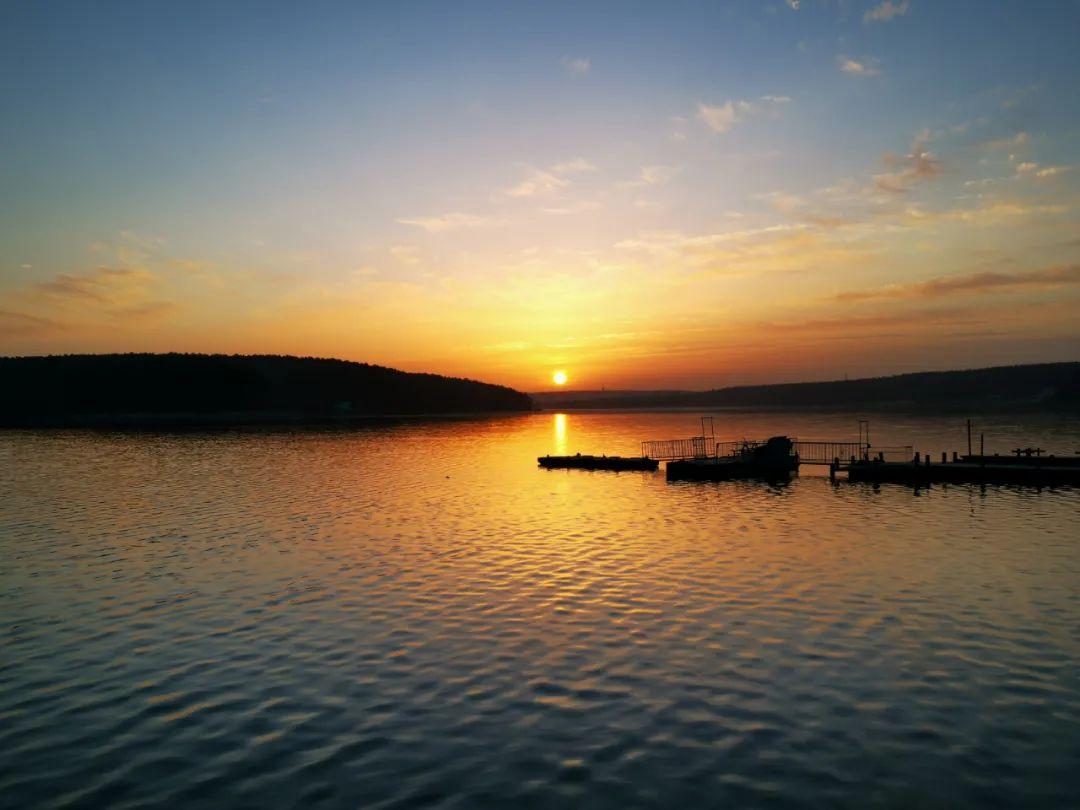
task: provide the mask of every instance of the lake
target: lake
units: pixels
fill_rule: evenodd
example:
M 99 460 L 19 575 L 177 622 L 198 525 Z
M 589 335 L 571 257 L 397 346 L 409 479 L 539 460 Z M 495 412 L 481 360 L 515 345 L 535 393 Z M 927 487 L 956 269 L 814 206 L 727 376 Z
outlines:
M 636 454 L 641 440 L 683 437 L 700 432 L 695 413 L 542 414 L 320 430 L 205 432 L 6 432 L 0 440 L 0 806 L 15 808 L 254 807 L 1065 807 L 1080 794 L 1080 490 L 964 486 L 923 489 L 832 483 L 817 469 L 782 486 L 748 482 L 667 483 L 661 473 L 543 471 L 536 455 L 581 452 Z M 856 419 L 849 414 L 716 414 L 716 438 L 788 436 L 856 440 Z M 1060 452 L 1080 452 L 1080 419 L 1048 416 L 994 416 L 975 420 L 991 452 L 1036 445 Z M 962 418 L 878 414 L 870 422 L 874 444 L 912 444 L 925 453 L 966 449 Z

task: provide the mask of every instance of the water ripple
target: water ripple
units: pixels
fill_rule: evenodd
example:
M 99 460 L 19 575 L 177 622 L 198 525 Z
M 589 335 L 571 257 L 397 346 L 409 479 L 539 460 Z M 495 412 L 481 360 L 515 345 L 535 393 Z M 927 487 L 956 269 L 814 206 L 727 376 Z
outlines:
M 810 475 L 778 488 L 751 483 L 667 484 L 662 475 L 544 472 L 533 461 L 557 440 L 587 451 L 633 452 L 637 439 L 686 433 L 685 416 L 657 414 L 569 415 L 557 429 L 546 415 L 361 430 L 199 434 L 11 433 L 0 436 L 0 617 L 0 805 L 7 807 L 632 807 L 733 806 L 746 807 L 1069 806 L 1080 793 L 1080 604 L 1077 491 L 950 487 L 926 490 L 838 485 Z M 839 416 L 786 415 L 779 430 L 835 435 Z M 731 417 L 732 436 L 778 432 L 755 416 Z M 945 443 L 947 423 L 909 418 L 903 428 Z M 1080 427 L 1070 422 L 1032 426 L 1075 443 Z M 910 443 L 902 431 L 885 443 Z

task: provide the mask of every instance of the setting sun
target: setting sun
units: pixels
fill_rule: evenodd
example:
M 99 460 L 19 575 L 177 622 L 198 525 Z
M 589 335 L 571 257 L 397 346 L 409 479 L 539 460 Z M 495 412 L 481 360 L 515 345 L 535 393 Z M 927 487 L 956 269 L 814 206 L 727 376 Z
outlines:
M 560 370 L 555 372 L 552 377 L 554 384 L 558 386 L 564 386 L 568 381 L 568 377 L 565 372 Z

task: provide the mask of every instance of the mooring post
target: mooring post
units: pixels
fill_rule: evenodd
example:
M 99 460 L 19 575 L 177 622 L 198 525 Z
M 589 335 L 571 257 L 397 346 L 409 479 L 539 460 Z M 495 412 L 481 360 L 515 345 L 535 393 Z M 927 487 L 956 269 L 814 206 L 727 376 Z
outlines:
M 952 459 L 954 463 L 958 461 L 958 455 L 957 451 L 953 451 L 953 457 Z
M 968 455 L 970 456 L 972 453 L 972 438 L 971 431 L 972 427 L 970 418 L 969 420 L 968 418 L 967 423 L 967 441 Z
M 943 464 L 947 462 L 947 453 L 943 451 L 942 454 L 942 462 Z

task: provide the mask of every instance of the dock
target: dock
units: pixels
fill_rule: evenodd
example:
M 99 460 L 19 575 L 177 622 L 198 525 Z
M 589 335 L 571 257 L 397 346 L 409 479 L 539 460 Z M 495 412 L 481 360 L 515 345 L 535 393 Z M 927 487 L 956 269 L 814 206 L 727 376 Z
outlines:
M 1040 486 L 1080 485 L 1080 455 L 1054 455 L 1036 447 L 1016 448 L 1011 455 L 972 453 L 971 424 L 968 420 L 968 454 L 942 454 L 940 460 L 915 452 L 911 445 L 883 447 L 871 444 L 868 420 L 859 420 L 858 441 L 802 440 L 787 436 L 776 436 L 762 440 L 715 441 L 712 417 L 701 417 L 701 434 L 686 438 L 642 441 L 640 457 L 594 455 L 540 456 L 537 463 L 543 468 L 650 472 L 658 470 L 661 462 L 665 462 L 668 481 L 721 481 L 739 479 L 783 481 L 798 473 L 802 465 L 827 466 L 830 480 L 844 479 L 853 483 L 892 483 L 911 486 L 923 486 L 938 483 L 992 484 Z M 980 448 L 985 444 L 980 434 Z
M 548 469 L 572 469 L 622 471 L 656 471 L 659 466 L 659 460 L 643 457 L 600 456 L 576 454 L 571 456 L 542 456 L 537 459 L 539 466 Z
M 831 478 L 844 472 L 850 482 L 877 483 L 893 483 L 917 486 L 938 483 L 1050 486 L 1080 484 L 1080 457 L 1015 458 L 1004 456 L 966 456 L 934 461 L 927 455 L 920 459 L 917 455 L 906 463 L 861 459 L 847 463 L 837 463 L 830 471 Z
M 740 479 L 787 480 L 798 470 L 799 459 L 792 440 L 785 436 L 776 436 L 763 442 L 749 441 L 717 443 L 713 454 L 709 456 L 668 461 L 666 468 L 667 480 L 715 481 Z

